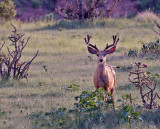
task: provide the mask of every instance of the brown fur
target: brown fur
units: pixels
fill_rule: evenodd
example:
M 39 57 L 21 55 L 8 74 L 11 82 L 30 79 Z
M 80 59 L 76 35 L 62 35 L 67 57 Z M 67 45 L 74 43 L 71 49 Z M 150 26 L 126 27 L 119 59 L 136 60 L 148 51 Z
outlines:
M 99 87 L 103 87 L 105 90 L 106 91 L 111 92 L 112 95 L 115 88 L 115 83 L 116 79 L 115 77 L 115 73 L 114 69 L 110 66 L 106 66 L 105 62 L 104 64 L 99 64 L 98 63 L 97 68 L 94 75 L 94 84 L 96 89 L 101 88 Z

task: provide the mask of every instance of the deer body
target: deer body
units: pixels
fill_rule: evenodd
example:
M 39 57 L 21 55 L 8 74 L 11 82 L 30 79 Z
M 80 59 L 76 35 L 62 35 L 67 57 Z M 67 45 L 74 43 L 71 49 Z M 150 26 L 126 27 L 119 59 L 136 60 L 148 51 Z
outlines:
M 115 82 L 116 80 L 115 76 L 115 72 L 114 70 L 111 66 L 107 66 L 103 64 L 101 65 L 97 65 L 97 68 L 94 75 L 94 84 L 96 89 L 101 88 L 99 87 L 103 87 L 105 90 L 106 91 L 111 92 L 112 95 L 115 88 Z
M 99 87 L 103 87 L 104 88 L 106 92 L 110 92 L 112 95 L 115 88 L 115 84 L 116 80 L 115 72 L 112 66 L 107 65 L 106 62 L 106 55 L 109 54 L 113 53 L 116 49 L 116 46 L 119 40 L 119 39 L 120 38 L 116 39 L 117 35 L 113 36 L 113 43 L 114 44 L 110 45 L 107 44 L 105 49 L 101 51 L 99 51 L 97 47 L 95 46 L 97 45 L 94 45 L 90 44 L 90 38 L 91 38 L 88 34 L 87 36 L 87 40 L 85 37 L 85 41 L 88 46 L 88 51 L 92 54 L 98 55 L 97 56 L 97 66 L 94 76 L 94 84 L 96 89 L 101 88 Z

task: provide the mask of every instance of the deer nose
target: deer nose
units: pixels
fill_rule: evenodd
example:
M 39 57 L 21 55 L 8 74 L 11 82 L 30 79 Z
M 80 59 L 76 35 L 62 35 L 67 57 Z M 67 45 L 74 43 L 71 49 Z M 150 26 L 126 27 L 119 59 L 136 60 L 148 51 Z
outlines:
M 103 59 L 98 60 L 101 62 L 103 62 Z

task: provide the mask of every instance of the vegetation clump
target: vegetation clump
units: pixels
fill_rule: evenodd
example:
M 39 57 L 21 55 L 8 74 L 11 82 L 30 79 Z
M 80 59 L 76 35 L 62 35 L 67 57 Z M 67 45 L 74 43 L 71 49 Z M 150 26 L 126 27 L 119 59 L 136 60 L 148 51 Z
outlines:
M 143 45 L 141 49 L 144 54 L 149 53 L 155 54 L 158 55 L 160 54 L 160 44 L 158 39 L 156 42 L 152 42 L 143 44 Z
M 100 88 L 96 90 L 92 92 L 93 91 L 84 91 L 78 96 L 74 99 L 79 100 L 78 103 L 74 103 L 74 105 L 73 109 L 67 110 L 67 109 L 63 107 L 56 109 L 52 108 L 49 112 L 39 112 L 38 114 L 34 114 L 30 115 L 30 118 L 37 120 L 35 121 L 34 126 L 40 128 L 40 127 L 59 128 L 85 128 L 89 128 L 93 127 L 93 123 L 100 126 L 104 125 L 104 127 L 107 122 L 110 126 L 110 124 L 112 124 L 105 121 L 111 117 L 115 120 L 116 124 L 113 125 L 116 126 L 112 128 L 115 128 L 118 124 L 124 124 L 122 123 L 128 122 L 130 126 L 130 128 L 132 124 L 136 122 L 141 122 L 143 121 L 139 111 L 138 106 L 136 106 L 130 101 L 132 100 L 131 95 L 127 94 L 123 95 L 122 99 L 118 99 L 117 102 L 121 102 L 121 105 L 116 108 L 116 111 L 113 103 L 114 103 L 112 99 L 111 98 L 111 94 L 107 93 L 108 95 L 108 100 L 104 101 L 105 97 L 104 96 L 104 88 Z M 129 104 L 128 102 L 129 99 Z
M 89 124 L 90 123 L 93 121 L 97 124 L 98 124 L 101 118 L 102 124 L 105 119 L 102 119 L 105 117 L 105 113 L 108 109 L 109 111 L 109 107 L 112 107 L 111 109 L 113 109 L 113 100 L 110 98 L 112 97 L 108 92 L 108 101 L 104 101 L 105 97 L 104 96 L 104 89 L 102 88 L 100 88 L 95 91 L 83 91 L 79 96 L 75 97 L 75 100 L 79 100 L 78 103 L 74 103 L 74 105 L 73 109 L 68 110 L 65 108 L 64 107 L 56 109 L 52 109 L 48 112 L 43 113 L 41 112 L 38 114 L 29 116 L 32 118 L 36 118 L 35 125 L 37 127 L 41 127 L 45 126 L 46 127 L 65 128 L 75 127 L 76 128 L 85 128 L 86 124 L 87 122 L 88 124 L 88 127 L 92 127 L 92 124 Z
M 0 3 L 0 18 L 4 18 L 5 20 L 9 20 L 16 15 L 15 7 L 14 2 L 11 1 L 13 0 L 1 0 Z
M 137 4 L 138 11 L 144 11 L 149 9 L 154 12 L 156 13 L 160 13 L 160 1 L 158 0 L 132 0 L 135 1 Z
M 122 102 L 122 106 L 121 104 L 120 108 L 121 106 L 120 111 L 119 117 L 120 116 L 119 120 L 120 124 L 122 124 L 126 122 L 128 122 L 128 123 L 131 129 L 132 124 L 138 122 L 143 122 L 142 116 L 141 115 L 139 109 L 140 106 L 138 105 L 137 107 L 134 103 L 133 105 L 132 99 L 131 92 L 130 94 L 126 94 L 122 95 L 122 100 L 120 99 L 117 100 L 117 102 Z
M 132 49 L 130 49 L 128 53 L 128 56 L 131 57 L 137 57 L 138 53 L 136 50 Z

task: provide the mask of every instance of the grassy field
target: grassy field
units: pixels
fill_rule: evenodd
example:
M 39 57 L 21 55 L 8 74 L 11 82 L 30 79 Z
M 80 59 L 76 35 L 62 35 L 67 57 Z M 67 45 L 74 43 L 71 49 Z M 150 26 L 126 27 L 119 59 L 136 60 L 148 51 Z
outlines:
M 88 21 L 82 23 L 67 21 L 56 21 L 52 23 L 39 22 L 33 23 L 23 23 L 15 21 L 12 21 L 19 31 L 25 33 L 26 39 L 29 35 L 31 37 L 27 46 L 23 54 L 23 59 L 27 61 L 33 57 L 37 50 L 39 50 L 39 54 L 31 66 L 29 72 L 29 78 L 28 83 L 25 79 L 19 82 L 12 80 L 6 83 L 0 81 L 0 109 L 6 113 L 0 119 L 0 129 L 17 129 L 34 128 L 33 121 L 28 118 L 28 115 L 42 111 L 48 111 L 53 107 L 65 107 L 68 109 L 72 108 L 75 101 L 74 97 L 78 95 L 84 90 L 91 91 L 95 90 L 93 83 L 93 76 L 96 65 L 96 58 L 94 55 L 90 55 L 84 42 L 84 38 L 88 34 L 92 36 L 91 42 L 96 44 L 101 49 L 105 48 L 106 43 L 112 43 L 112 35 L 117 34 L 120 39 L 115 53 L 107 56 L 107 63 L 111 65 L 124 67 L 140 61 L 148 65 L 147 71 L 151 71 L 153 73 L 160 73 L 160 63 L 159 59 L 151 60 L 147 60 L 141 56 L 135 57 L 128 57 L 127 54 L 130 49 L 136 49 L 139 53 L 143 43 L 148 43 L 152 41 L 156 41 L 158 37 L 152 29 L 157 27 L 152 22 L 138 21 L 134 19 L 110 19 L 106 20 L 95 20 L 91 23 Z M 139 94 L 135 88 L 131 85 L 127 78 L 129 73 L 126 69 L 120 69 L 116 71 L 117 80 L 116 85 L 116 89 L 114 93 L 114 97 L 115 101 L 120 98 L 123 94 L 132 93 L 133 98 L 136 99 L 136 104 L 142 104 Z M 1 44 L 6 41 L 3 51 L 6 52 L 6 47 L 10 45 L 8 37 L 13 29 L 9 23 L 0 26 L 0 38 Z M 80 89 L 79 91 L 71 92 L 65 89 L 69 86 L 74 84 L 79 85 Z M 144 127 L 149 128 L 157 128 L 155 123 L 151 121 Z M 46 73 L 42 66 L 47 66 L 48 71 Z M 108 128 L 103 126 L 97 126 L 94 128 Z M 124 126 L 116 128 L 126 128 L 127 126 Z M 159 93 L 160 89 L 157 89 Z M 159 99 L 157 103 L 160 103 Z

